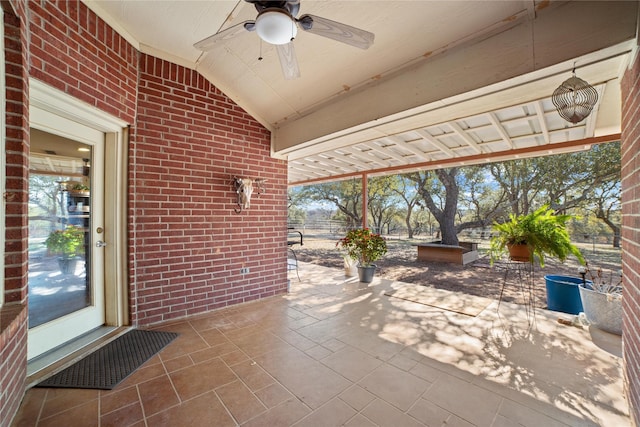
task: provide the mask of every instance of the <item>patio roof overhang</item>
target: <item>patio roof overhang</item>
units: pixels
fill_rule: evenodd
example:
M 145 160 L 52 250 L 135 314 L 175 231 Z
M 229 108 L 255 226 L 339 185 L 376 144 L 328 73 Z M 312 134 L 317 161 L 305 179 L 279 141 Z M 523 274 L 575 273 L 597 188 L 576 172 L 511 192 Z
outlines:
M 423 105 L 400 113 L 376 119 L 278 150 L 273 153 L 288 159 L 289 185 L 294 186 L 371 175 L 379 175 L 475 164 L 588 150 L 593 145 L 621 140 L 621 116 L 620 80 L 635 51 L 635 40 L 630 40 L 546 68 Z M 551 100 L 551 94 L 560 83 L 570 77 L 574 65 L 577 75 L 595 87 L 598 93 L 598 101 L 591 114 L 580 123 L 572 124 L 561 118 Z M 288 135 L 286 129 L 283 134 L 276 131 L 276 138 Z

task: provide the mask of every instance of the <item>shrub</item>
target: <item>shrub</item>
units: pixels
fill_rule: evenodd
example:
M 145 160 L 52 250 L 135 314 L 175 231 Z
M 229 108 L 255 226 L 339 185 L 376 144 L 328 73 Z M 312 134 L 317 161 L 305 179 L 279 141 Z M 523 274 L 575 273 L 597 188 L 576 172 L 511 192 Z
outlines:
M 374 262 L 386 254 L 387 250 L 386 240 L 378 234 L 373 233 L 367 228 L 349 230 L 345 237 L 339 240 L 336 245 L 345 251 L 350 258 L 358 260 L 360 266 L 369 266 Z
M 65 228 L 66 229 L 53 231 L 46 240 L 45 243 L 50 252 L 63 255 L 66 258 L 71 258 L 83 252 L 84 248 L 84 241 L 85 233 L 81 228 L 70 225 Z

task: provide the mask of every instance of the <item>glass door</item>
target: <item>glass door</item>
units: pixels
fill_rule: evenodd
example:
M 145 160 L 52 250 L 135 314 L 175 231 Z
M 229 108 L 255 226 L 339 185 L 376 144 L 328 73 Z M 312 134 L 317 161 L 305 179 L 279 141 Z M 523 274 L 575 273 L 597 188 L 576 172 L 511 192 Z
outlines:
M 31 138 L 29 203 L 29 267 L 28 276 L 29 298 L 29 326 L 28 359 L 35 357 L 104 324 L 105 320 L 104 299 L 104 260 L 103 239 L 104 133 L 75 124 L 77 135 L 62 135 L 32 127 Z M 55 124 L 59 126 L 64 119 L 56 118 Z

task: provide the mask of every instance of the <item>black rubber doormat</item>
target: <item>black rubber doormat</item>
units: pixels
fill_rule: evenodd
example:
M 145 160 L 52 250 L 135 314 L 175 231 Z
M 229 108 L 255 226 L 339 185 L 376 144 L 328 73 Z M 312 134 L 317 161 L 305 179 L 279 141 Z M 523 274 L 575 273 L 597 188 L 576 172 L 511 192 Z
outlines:
M 179 334 L 170 332 L 140 330 L 134 329 L 121 336 L 67 368 L 51 377 L 39 383 L 36 387 L 80 388 L 109 390 L 113 388 L 145 362 L 176 338 Z

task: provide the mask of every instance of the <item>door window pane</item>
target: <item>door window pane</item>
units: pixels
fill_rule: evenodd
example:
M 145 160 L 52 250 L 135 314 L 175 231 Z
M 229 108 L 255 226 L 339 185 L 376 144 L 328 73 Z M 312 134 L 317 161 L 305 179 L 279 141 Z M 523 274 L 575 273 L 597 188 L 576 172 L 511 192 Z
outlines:
M 90 243 L 91 209 L 91 146 L 33 129 L 32 134 L 32 149 L 30 157 L 29 220 L 29 327 L 32 328 L 92 305 L 90 270 L 91 247 Z

